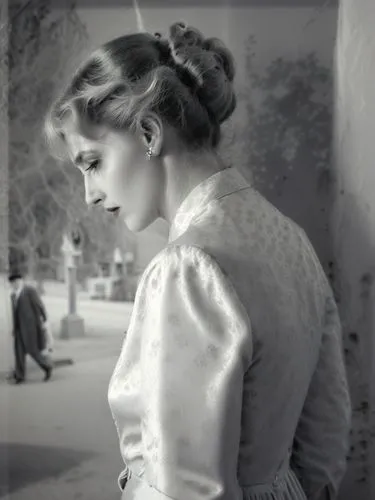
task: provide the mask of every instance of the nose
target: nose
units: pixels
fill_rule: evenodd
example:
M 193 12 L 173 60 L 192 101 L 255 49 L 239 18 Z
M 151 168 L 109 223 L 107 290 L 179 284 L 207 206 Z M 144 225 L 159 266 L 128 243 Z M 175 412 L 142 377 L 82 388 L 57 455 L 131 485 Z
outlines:
M 96 205 L 104 201 L 104 193 L 102 193 L 94 183 L 95 182 L 91 181 L 88 177 L 85 177 L 84 181 L 85 189 L 85 201 L 88 206 Z

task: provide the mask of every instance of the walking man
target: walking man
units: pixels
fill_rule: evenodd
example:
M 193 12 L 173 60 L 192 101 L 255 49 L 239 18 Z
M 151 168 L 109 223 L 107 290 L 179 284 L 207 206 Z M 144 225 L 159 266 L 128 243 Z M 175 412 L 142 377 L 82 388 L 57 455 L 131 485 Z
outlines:
M 48 381 L 52 373 L 52 364 L 42 353 L 46 346 L 45 323 L 47 319 L 46 310 L 36 290 L 32 286 L 26 285 L 20 273 L 13 273 L 8 277 L 12 288 L 13 331 L 14 345 L 15 367 L 12 378 L 17 385 L 25 381 L 26 371 L 25 360 L 28 353 L 45 373 L 44 381 Z

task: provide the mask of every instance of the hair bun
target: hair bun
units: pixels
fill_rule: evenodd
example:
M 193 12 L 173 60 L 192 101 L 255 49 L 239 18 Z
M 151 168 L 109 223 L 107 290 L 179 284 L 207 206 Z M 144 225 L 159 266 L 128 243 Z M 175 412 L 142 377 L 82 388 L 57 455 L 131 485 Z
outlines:
M 185 23 L 181 22 L 173 24 L 170 28 L 169 39 L 174 48 L 177 49 L 183 47 L 197 47 L 202 48 L 204 42 L 204 38 L 201 32 L 196 29 L 192 27 L 188 27 Z
M 189 26 L 182 22 L 172 24 L 169 30 L 168 42 L 170 54 L 180 79 L 189 86 L 199 99 L 201 103 L 207 110 L 212 120 L 218 123 L 224 122 L 234 111 L 236 104 L 236 100 L 232 84 L 235 74 L 233 57 L 222 41 L 216 38 L 210 38 L 206 39 L 198 29 Z
M 226 75 L 230 82 L 234 81 L 235 71 L 234 62 L 233 57 L 231 53 L 220 39 L 216 38 L 209 38 L 204 41 L 202 48 L 215 54 L 223 69 Z

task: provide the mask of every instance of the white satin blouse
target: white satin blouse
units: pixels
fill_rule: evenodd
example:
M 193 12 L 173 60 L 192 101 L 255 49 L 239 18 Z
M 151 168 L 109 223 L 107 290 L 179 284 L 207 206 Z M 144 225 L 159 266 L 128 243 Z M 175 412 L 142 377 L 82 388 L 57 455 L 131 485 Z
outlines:
M 342 352 L 340 323 L 330 287 L 305 233 L 294 223 L 278 211 L 253 189 L 236 169 L 230 168 L 215 174 L 194 189 L 183 202 L 172 225 L 168 245 L 148 266 L 140 282 L 128 331 L 109 386 L 108 399 L 117 429 L 125 467 L 119 478 L 123 500 L 296 500 L 334 498 L 345 470 L 351 411 Z

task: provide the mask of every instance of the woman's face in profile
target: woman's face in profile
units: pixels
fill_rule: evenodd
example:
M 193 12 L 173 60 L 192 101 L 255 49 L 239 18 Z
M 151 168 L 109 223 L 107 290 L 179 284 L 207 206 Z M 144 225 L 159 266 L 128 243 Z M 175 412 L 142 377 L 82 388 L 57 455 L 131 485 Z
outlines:
M 90 130 L 78 131 L 75 125 L 65 126 L 65 135 L 70 157 L 82 174 L 84 179 L 86 203 L 90 205 L 95 204 L 101 204 L 106 209 L 111 211 L 117 217 L 123 219 L 129 229 L 134 232 L 143 230 L 158 218 L 162 189 L 162 175 L 161 168 L 152 161 L 148 160 L 146 154 L 147 146 L 130 134 L 112 130 L 106 128 L 90 127 Z

